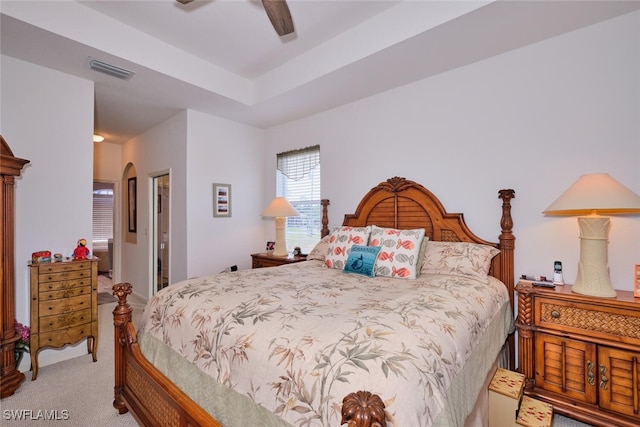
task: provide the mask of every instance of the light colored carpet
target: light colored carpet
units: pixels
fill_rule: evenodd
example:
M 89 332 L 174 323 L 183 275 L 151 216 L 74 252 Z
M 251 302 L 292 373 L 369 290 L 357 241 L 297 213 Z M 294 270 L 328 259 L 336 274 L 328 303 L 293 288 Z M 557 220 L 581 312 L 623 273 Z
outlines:
M 46 366 L 40 366 L 37 381 L 31 381 L 31 372 L 25 372 L 26 379 L 13 396 L 1 400 L 2 414 L 1 426 L 18 426 L 22 427 L 35 426 L 61 425 L 72 427 L 100 426 L 107 427 L 135 427 L 139 426 L 130 414 L 119 415 L 112 405 L 113 399 L 114 374 L 113 321 L 112 313 L 116 302 L 98 306 L 99 316 L 99 334 L 97 354 L 97 362 L 93 362 L 90 354 Z M 134 321 L 136 325 L 144 306 L 141 302 L 131 304 L 134 310 Z
M 109 304 L 111 304 L 117 302 L 117 298 L 111 294 L 106 292 L 98 292 L 97 296 L 98 300 L 98 305 Z
M 90 355 L 82 356 L 51 365 L 40 367 L 37 381 L 32 381 L 30 372 L 25 373 L 27 378 L 13 396 L 1 400 L 2 414 L 2 426 L 46 426 L 55 424 L 67 427 L 84 427 L 88 426 L 107 427 L 137 427 L 138 425 L 130 414 L 119 415 L 112 405 L 113 399 L 114 372 L 113 359 L 113 322 L 112 313 L 115 303 L 99 305 L 99 339 L 97 357 L 97 362 L 93 363 Z M 558 415 L 554 417 L 554 427 L 583 427 L 588 425 Z M 143 307 L 142 300 L 131 304 L 134 310 L 134 322 L 137 326 Z M 18 415 L 22 416 L 21 420 L 16 419 Z
M 98 284 L 99 288 L 98 291 L 99 293 L 106 292 L 110 294 L 111 294 L 112 289 L 112 283 L 113 285 L 112 279 L 106 276 L 107 275 L 100 274 L 102 275 L 98 275 Z

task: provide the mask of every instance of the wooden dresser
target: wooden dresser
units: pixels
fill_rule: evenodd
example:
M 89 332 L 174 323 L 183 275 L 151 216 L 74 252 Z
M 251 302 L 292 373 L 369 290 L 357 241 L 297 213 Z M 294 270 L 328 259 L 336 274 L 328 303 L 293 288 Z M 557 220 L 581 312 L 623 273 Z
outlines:
M 270 253 L 256 253 L 251 255 L 252 259 L 252 268 L 261 268 L 279 266 L 281 265 L 299 262 L 306 261 L 306 257 L 296 256 L 284 256 L 282 257 L 274 256 Z
M 86 338 L 88 351 L 93 357 L 93 361 L 97 362 L 98 322 L 98 314 L 97 297 L 98 287 L 97 274 L 98 260 L 92 260 L 34 264 L 30 264 L 31 292 L 31 339 L 30 344 L 32 371 L 32 380 L 36 380 L 38 372 L 37 352 L 41 349 L 47 347 L 59 348 L 69 344 L 75 344 Z
M 518 294 L 518 314 L 516 325 L 518 332 L 518 371 L 525 375 L 525 394 L 552 404 L 556 412 L 596 426 L 640 426 L 640 298 L 634 298 L 632 292 L 617 291 L 617 298 L 599 298 L 572 293 L 570 285 L 558 286 L 553 289 L 538 288 L 522 282 L 515 287 Z

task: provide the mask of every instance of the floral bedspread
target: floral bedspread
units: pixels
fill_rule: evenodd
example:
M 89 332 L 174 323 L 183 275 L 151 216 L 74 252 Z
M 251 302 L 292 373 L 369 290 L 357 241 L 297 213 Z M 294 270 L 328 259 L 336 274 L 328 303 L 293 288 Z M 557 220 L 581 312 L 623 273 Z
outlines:
M 340 426 L 342 397 L 353 391 L 366 390 L 379 394 L 384 401 L 392 424 L 399 426 L 430 426 L 443 408 L 448 387 L 467 359 L 490 322 L 508 300 L 506 288 L 495 279 L 487 284 L 454 276 L 423 275 L 414 280 L 359 276 L 324 267 L 321 261 L 308 261 L 279 267 L 240 271 L 192 279 L 167 287 L 150 300 L 145 310 L 141 330 L 163 341 L 214 379 L 247 396 L 295 426 Z

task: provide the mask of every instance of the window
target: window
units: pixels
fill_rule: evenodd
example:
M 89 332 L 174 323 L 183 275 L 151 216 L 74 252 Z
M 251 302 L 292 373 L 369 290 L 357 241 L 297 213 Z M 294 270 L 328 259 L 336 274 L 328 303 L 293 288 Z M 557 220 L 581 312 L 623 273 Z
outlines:
M 100 188 L 105 186 L 95 182 L 93 194 L 93 246 L 105 247 L 106 250 L 108 239 L 113 238 L 113 188 Z
M 320 235 L 322 224 L 322 215 L 320 183 L 320 146 L 314 146 L 301 149 L 277 154 L 277 173 L 276 181 L 277 185 L 276 196 L 285 197 L 297 210 L 302 216 L 287 218 L 286 238 L 289 251 L 298 245 L 304 253 L 309 253 L 320 239 Z

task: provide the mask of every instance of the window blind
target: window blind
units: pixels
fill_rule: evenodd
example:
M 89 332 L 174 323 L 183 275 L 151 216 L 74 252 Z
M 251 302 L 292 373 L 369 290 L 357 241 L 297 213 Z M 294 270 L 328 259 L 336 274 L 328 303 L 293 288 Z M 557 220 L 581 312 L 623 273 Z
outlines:
M 93 193 L 93 241 L 102 241 L 107 242 L 108 239 L 113 238 L 113 193 L 108 190 L 100 190 Z
M 321 198 L 320 183 L 320 147 L 318 145 L 277 154 L 276 195 L 280 197 L 284 197 L 297 209 L 301 216 L 287 218 L 286 238 L 288 246 L 287 250 L 291 251 L 294 247 L 299 246 L 303 253 L 308 253 L 320 239 L 321 223 L 322 212 L 320 202 Z

